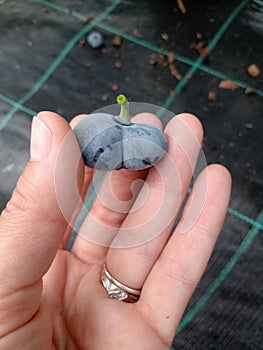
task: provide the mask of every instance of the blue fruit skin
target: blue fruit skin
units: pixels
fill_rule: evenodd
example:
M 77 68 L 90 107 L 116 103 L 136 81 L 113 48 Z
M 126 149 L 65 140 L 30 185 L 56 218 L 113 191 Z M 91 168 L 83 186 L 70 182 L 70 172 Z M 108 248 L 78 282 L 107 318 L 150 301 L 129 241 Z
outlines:
M 127 122 L 121 121 L 118 117 L 107 114 L 100 113 L 87 116 L 83 119 L 75 126 L 74 131 L 78 140 L 85 164 L 90 167 L 106 171 L 124 168 L 135 170 L 140 170 L 148 168 L 154 164 L 164 156 L 167 150 L 167 139 L 160 129 L 148 124 Z
M 94 31 L 87 36 L 87 40 L 90 46 L 95 49 L 101 47 L 103 43 L 104 40 L 102 34 L 100 32 Z
M 139 123 L 135 123 L 127 127 L 123 127 L 123 166 L 126 168 L 136 170 L 141 170 L 149 167 L 153 165 L 165 155 L 167 150 L 167 140 L 163 132 L 159 128 L 152 126 L 148 124 Z
M 107 114 L 99 113 L 101 114 L 94 114 L 82 119 L 75 127 L 74 129 L 85 163 L 87 166 L 101 170 L 112 170 L 122 165 L 122 148 L 120 147 L 122 139 L 122 127 L 114 121 L 113 117 Z

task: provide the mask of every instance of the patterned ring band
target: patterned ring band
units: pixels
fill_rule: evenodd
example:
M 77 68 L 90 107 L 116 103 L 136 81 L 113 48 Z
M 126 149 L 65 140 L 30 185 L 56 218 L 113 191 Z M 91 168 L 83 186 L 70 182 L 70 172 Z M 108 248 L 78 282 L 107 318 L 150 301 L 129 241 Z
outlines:
M 102 271 L 101 278 L 102 283 L 104 287 L 108 293 L 109 296 L 114 299 L 127 302 L 132 303 L 136 302 L 139 299 L 141 292 L 140 290 L 133 289 L 126 286 L 120 282 L 113 278 L 107 269 L 106 264 L 105 264 Z

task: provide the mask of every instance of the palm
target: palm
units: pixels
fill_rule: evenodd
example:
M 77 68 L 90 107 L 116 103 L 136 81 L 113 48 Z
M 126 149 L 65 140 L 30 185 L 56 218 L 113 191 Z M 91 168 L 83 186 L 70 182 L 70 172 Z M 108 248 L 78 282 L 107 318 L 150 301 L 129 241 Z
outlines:
M 45 279 L 44 290 L 44 306 L 47 307 L 53 321 L 52 325 L 53 341 L 56 348 L 65 348 L 65 344 L 68 344 L 70 349 L 115 349 L 122 348 L 123 344 L 128 348 L 134 344 L 134 341 L 140 339 L 135 349 L 152 349 L 154 345 L 158 349 L 168 349 L 169 345 L 164 343 L 156 331 L 151 324 L 151 320 L 143 316 L 137 304 L 132 304 L 121 302 L 108 298 L 99 280 L 101 270 L 101 266 L 95 265 L 88 265 L 80 261 L 71 254 L 61 250 L 57 255 L 52 268 Z M 47 339 L 47 344 L 52 340 Z M 61 299 L 61 294 L 65 297 Z

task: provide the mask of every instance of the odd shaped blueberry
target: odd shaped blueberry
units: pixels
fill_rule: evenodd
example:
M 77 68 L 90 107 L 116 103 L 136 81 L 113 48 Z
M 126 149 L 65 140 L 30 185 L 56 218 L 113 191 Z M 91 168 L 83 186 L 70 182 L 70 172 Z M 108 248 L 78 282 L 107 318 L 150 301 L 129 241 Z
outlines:
M 90 115 L 83 119 L 75 126 L 74 131 L 78 140 L 85 164 L 90 167 L 100 170 L 114 170 L 124 168 L 136 170 L 140 170 L 145 169 L 153 165 L 164 156 L 167 150 L 167 139 L 160 129 L 151 125 L 143 123 L 133 123 L 128 120 L 127 116 L 128 110 L 126 98 L 120 94 L 121 98 L 117 100 L 120 102 L 122 107 L 120 117 L 114 116 L 109 114 L 101 113 Z M 125 118 L 125 121 L 119 117 Z
M 167 140 L 165 136 L 159 128 L 153 126 L 148 124 L 139 123 L 135 123 L 127 127 L 123 127 L 122 141 L 123 143 L 123 167 L 136 170 L 141 170 L 149 167 L 153 165 L 164 156 L 167 150 Z
M 122 128 L 120 124 L 116 123 L 112 115 L 101 113 L 99 114 L 92 114 L 78 122 L 74 129 L 83 157 L 84 161 L 87 166 L 101 170 L 112 170 L 122 166 L 122 149 L 121 145 L 122 141 Z

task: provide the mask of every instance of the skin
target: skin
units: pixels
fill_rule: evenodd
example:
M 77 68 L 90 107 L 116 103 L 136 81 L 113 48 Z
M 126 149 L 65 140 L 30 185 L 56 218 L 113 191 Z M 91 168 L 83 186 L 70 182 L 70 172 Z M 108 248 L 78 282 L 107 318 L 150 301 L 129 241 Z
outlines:
M 181 220 L 169 240 L 169 233 L 182 199 L 178 194 L 173 168 L 165 156 L 160 162 L 160 166 L 164 171 L 171 200 L 175 206 L 173 219 L 156 238 L 136 247 L 119 249 L 96 245 L 78 235 L 71 252 L 64 250 L 70 231 L 69 223 L 62 214 L 54 186 L 54 174 L 60 153 L 62 175 L 58 186 L 69 191 L 61 191 L 68 216 L 75 218 L 79 208 L 79 199 L 72 190 L 77 182 L 82 198 L 86 192 L 94 172 L 75 159 L 81 159 L 75 138 L 71 132 L 65 152 L 61 146 L 71 129 L 64 119 L 52 112 L 41 112 L 37 117 L 47 125 L 52 135 L 52 143 L 48 156 L 43 159 L 31 159 L 19 181 L 10 201 L 0 217 L 0 237 L 1 245 L 0 268 L 0 350 L 11 349 L 116 349 L 170 349 L 176 329 L 189 300 L 203 273 L 223 224 L 230 195 L 231 179 L 227 170 L 219 165 L 210 165 L 197 179 Z M 107 177 L 100 191 L 100 196 L 95 201 L 90 215 L 97 220 L 91 229 L 95 232 L 100 229 L 100 225 L 107 224 L 108 229 L 115 228 L 117 233 L 121 226 L 129 227 L 150 218 L 155 206 L 163 197 L 160 179 L 155 169 L 139 171 L 123 170 L 109 174 L 113 193 L 108 192 Z M 172 120 L 165 129 L 169 142 L 168 152 L 181 184 L 182 194 L 186 193 L 191 177 L 191 166 L 197 157 L 203 134 L 200 122 L 193 115 L 181 114 Z M 110 299 L 100 281 L 100 273 L 105 260 L 112 275 L 132 288 L 143 288 L 138 303 L 131 304 Z M 105 207 L 104 203 L 115 196 L 124 203 L 131 198 L 130 184 L 139 179 L 147 181 L 137 190 L 139 196 L 147 183 L 148 198 L 139 210 L 128 214 Z M 183 235 L 186 220 L 191 219 L 191 210 L 203 200 L 201 212 Z M 183 122 L 193 139 L 180 140 L 177 121 Z M 159 120 L 152 115 L 144 114 L 134 118 L 161 127 Z M 179 142 L 185 142 L 187 157 L 179 146 Z M 206 190 L 205 199 L 200 194 L 204 182 Z M 85 231 L 89 230 L 90 222 L 87 217 Z M 71 125 L 83 117 L 78 116 Z M 171 202 L 164 203 L 168 209 Z M 38 146 L 33 141 L 31 147 Z M 129 202 L 132 207 L 135 199 Z

